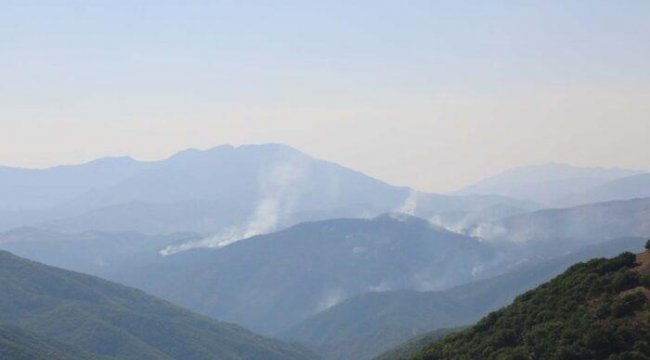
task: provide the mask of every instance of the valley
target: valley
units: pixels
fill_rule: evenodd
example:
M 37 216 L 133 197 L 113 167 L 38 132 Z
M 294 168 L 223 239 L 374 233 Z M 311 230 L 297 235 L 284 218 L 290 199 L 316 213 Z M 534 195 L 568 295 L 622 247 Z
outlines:
M 23 215 L 34 210 L 46 215 L 37 220 L 26 215 L 18 226 L 0 233 L 0 249 L 53 266 L 86 273 L 140 289 L 210 318 L 237 324 L 258 333 L 300 346 L 299 354 L 336 360 L 371 359 L 415 337 L 421 345 L 442 331 L 470 326 L 487 314 L 511 303 L 517 296 L 551 279 L 577 262 L 642 250 L 644 236 L 650 232 L 650 199 L 622 199 L 562 208 L 545 209 L 534 195 L 519 199 L 503 196 L 507 194 L 449 195 L 428 194 L 393 186 L 278 144 L 237 148 L 221 146 L 208 151 L 186 151 L 158 163 L 140 163 L 130 160 L 92 162 L 88 165 L 20 174 L 47 192 L 49 199 L 62 199 L 59 203 L 17 206 L 10 210 Z M 86 166 L 101 167 L 124 166 L 112 181 L 96 182 L 93 190 L 78 189 L 76 194 L 43 188 L 41 177 L 85 180 Z M 630 172 L 564 167 L 557 176 L 572 179 L 582 186 L 588 183 L 599 189 L 605 183 L 630 176 Z M 23 320 L 9 323 L 10 327 L 35 322 L 35 328 L 21 327 L 27 337 L 42 338 L 44 348 L 62 341 L 41 328 L 37 320 Z M 96 356 L 97 350 L 66 341 L 79 356 Z M 525 167 L 511 180 L 498 180 L 512 183 L 524 176 Z M 591 172 L 599 182 L 581 180 Z M 568 187 L 564 186 L 554 190 L 561 198 Z M 12 340 L 15 348 L 21 348 L 21 337 Z M 126 353 L 149 352 L 132 347 Z M 250 178 L 256 181 L 240 182 L 236 178 Z M 195 174 L 178 181 L 185 172 Z M 156 178 L 156 187 L 146 186 Z M 63 316 L 75 318 L 74 312 Z

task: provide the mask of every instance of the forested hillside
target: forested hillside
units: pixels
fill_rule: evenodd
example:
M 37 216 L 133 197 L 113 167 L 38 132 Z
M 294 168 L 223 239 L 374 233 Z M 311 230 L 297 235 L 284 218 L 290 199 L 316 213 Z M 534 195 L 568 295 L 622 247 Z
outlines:
M 427 348 L 413 359 L 437 360 L 453 359 L 649 359 L 650 350 L 650 251 L 636 256 L 631 253 L 624 253 L 612 259 L 596 259 L 575 265 L 561 275 L 537 288 L 518 297 L 512 305 L 490 314 L 468 330 L 451 335 Z
M 54 268 L 20 258 L 2 250 L 0 259 L 0 322 L 10 327 L 0 326 L 1 351 L 9 354 L 1 359 L 40 359 L 45 354 L 47 359 L 57 359 L 57 356 L 67 359 L 85 359 L 88 354 L 103 359 L 124 360 L 139 359 L 162 360 L 271 359 L 283 360 L 290 359 L 300 360 L 313 358 L 309 352 L 300 348 L 254 334 L 238 326 L 216 321 L 200 316 L 134 289 L 119 285 L 90 276 Z
M 71 346 L 66 346 L 65 344 L 41 337 L 17 327 L 4 324 L 0 324 L 0 359 L 17 360 L 105 360 L 106 358 L 91 355 Z

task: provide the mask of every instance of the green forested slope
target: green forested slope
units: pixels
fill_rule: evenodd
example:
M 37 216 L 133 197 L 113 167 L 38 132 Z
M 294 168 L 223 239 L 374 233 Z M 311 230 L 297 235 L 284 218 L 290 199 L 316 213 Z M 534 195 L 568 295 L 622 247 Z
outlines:
M 4 324 L 0 324 L 0 359 L 15 360 L 104 360 L 104 358 L 91 355 L 73 347 L 28 332 L 20 328 L 13 326 Z
M 650 278 L 650 253 L 646 252 L 637 256 L 631 253 L 624 253 L 613 259 L 597 259 L 575 265 L 558 277 L 518 297 L 512 305 L 490 314 L 468 330 L 448 336 L 444 340 L 434 343 L 414 358 L 430 360 L 451 359 L 574 359 L 594 360 L 601 359 L 650 359 Z
M 93 355 L 114 359 L 152 360 L 165 359 L 283 359 L 307 359 L 313 357 L 302 349 L 257 335 L 237 326 L 212 320 L 192 313 L 139 291 L 90 276 L 62 270 L 19 258 L 7 252 L 0 252 L 0 319 L 3 323 L 18 327 L 42 339 L 65 344 Z M 6 345 L 0 351 L 11 351 L 12 346 Z M 8 335 L 18 334 L 9 331 Z M 11 342 L 20 345 L 20 341 Z

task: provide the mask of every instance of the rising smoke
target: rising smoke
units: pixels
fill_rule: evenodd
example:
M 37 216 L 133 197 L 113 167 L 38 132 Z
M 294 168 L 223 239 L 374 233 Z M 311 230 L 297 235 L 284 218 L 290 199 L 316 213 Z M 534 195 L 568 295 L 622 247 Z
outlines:
M 396 211 L 399 213 L 407 214 L 408 215 L 415 216 L 416 214 L 418 202 L 418 197 L 419 193 L 415 190 L 411 189 L 408 196 L 405 200 L 403 204 Z
M 196 248 L 220 248 L 250 237 L 270 232 L 277 229 L 281 224 L 289 219 L 302 195 L 304 188 L 301 184 L 305 179 L 310 163 L 303 157 L 296 157 L 275 162 L 258 174 L 258 190 L 260 198 L 249 220 L 240 226 L 229 227 L 216 234 L 198 240 L 176 245 L 171 245 L 160 251 L 161 255 L 166 256 Z

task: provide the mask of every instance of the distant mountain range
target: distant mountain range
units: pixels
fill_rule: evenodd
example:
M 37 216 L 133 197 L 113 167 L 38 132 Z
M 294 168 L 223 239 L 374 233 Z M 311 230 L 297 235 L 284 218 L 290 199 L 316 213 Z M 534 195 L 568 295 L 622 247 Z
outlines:
M 625 177 L 614 180 L 593 188 L 578 192 L 558 203 L 562 204 L 581 204 L 602 202 L 620 200 L 640 198 L 650 198 L 650 174 L 642 174 Z
M 518 256 L 533 257 L 553 257 L 582 246 L 611 239 L 629 236 L 648 236 L 650 232 L 650 198 L 598 203 L 562 209 L 550 209 L 512 216 L 495 222 L 483 224 L 469 233 L 503 245 L 502 251 L 519 252 Z
M 595 202 L 630 199 L 644 197 L 650 197 L 650 175 L 641 171 L 590 167 L 580 167 L 554 163 L 549 164 L 517 167 L 464 188 L 455 193 L 462 195 L 498 195 L 536 202 L 548 206 L 573 206 Z
M 86 164 L 34 170 L 0 167 L 0 196 L 7 198 L 0 206 L 0 248 L 40 262 L 125 283 L 214 318 L 236 323 L 261 333 L 303 343 L 329 359 L 369 359 L 414 336 L 424 336 L 430 330 L 470 325 L 488 312 L 509 303 L 518 294 L 565 270 L 572 262 L 638 248 L 639 238 L 650 235 L 650 177 L 645 173 L 617 169 L 581 168 L 558 164 L 517 168 L 451 195 L 430 194 L 391 185 L 335 164 L 318 160 L 289 147 L 269 144 L 184 151 L 159 162 L 141 162 L 128 158 L 105 158 Z M 161 307 L 165 303 L 129 288 L 129 299 L 115 297 L 113 285 L 92 277 L 93 289 L 79 288 L 68 277 L 82 276 L 4 256 L 7 263 L 63 277 L 52 278 L 56 286 L 121 304 L 146 301 L 164 316 L 144 312 L 137 320 L 123 320 L 140 308 L 127 306 L 116 310 L 103 303 L 82 304 L 80 312 L 70 310 L 49 285 L 38 288 L 47 294 L 25 292 L 6 279 L 35 280 L 8 272 L 3 286 L 23 303 L 46 303 L 54 308 L 19 321 L 0 317 L 0 345 L 0 350 L 17 351 L 37 359 L 44 354 L 79 359 L 95 358 L 105 350 L 92 347 L 92 339 L 79 338 L 77 328 L 55 335 L 38 315 L 48 313 L 46 321 L 89 318 L 89 326 L 118 340 L 110 346 L 145 358 L 168 359 L 157 336 L 153 351 L 143 344 L 144 333 L 130 330 L 157 323 L 164 329 L 176 329 L 165 321 L 187 314 L 198 321 L 181 324 L 185 335 L 152 332 L 161 338 L 180 336 L 179 349 L 188 346 L 201 357 L 210 342 L 219 343 L 221 334 L 230 339 L 218 349 L 234 349 L 253 340 L 261 354 L 272 348 L 299 358 L 312 357 L 308 350 L 259 337 L 238 328 L 233 335 L 220 327 L 237 328 L 176 309 L 167 314 Z M 435 333 L 410 343 L 408 352 L 440 334 Z M 114 317 L 124 321 L 104 328 Z M 23 344 L 35 343 L 30 354 Z M 21 310 L 9 306 L 7 314 Z
M 348 299 L 295 325 L 281 334 L 281 339 L 303 343 L 328 359 L 337 360 L 370 359 L 409 339 L 433 330 L 466 326 L 471 324 L 489 312 L 509 304 L 516 296 L 550 279 L 575 263 L 597 257 L 610 257 L 624 251 L 641 251 L 645 242 L 643 238 L 615 239 L 605 243 L 586 247 L 568 255 L 538 263 L 518 266 L 507 273 L 488 279 L 437 292 L 398 291 L 370 292 Z
M 127 157 L 119 158 L 104 158 L 81 165 L 73 165 L 59 166 L 47 169 L 29 169 L 0 166 L 0 197 L 3 201 L 0 205 L 0 211 L 33 211 L 44 210 L 72 200 L 89 192 L 114 186 L 146 168 L 152 164 L 139 162 Z
M 490 220 L 538 208 L 534 203 L 497 196 L 452 196 L 422 193 L 403 187 L 396 187 L 335 164 L 315 159 L 288 146 L 268 144 L 235 147 L 227 145 L 207 150 L 186 150 L 164 160 L 155 162 L 140 162 L 127 158 L 104 159 L 82 165 L 57 167 L 43 170 L 0 168 L 0 195 L 8 200 L 0 204 L 0 230 L 29 225 L 63 231 L 136 231 L 149 234 L 188 231 L 211 235 L 211 246 L 283 228 L 300 222 L 345 217 L 370 217 L 390 211 L 401 211 L 450 225 L 480 220 Z
M 584 168 L 558 164 L 551 164 L 516 168 L 463 189 L 453 195 L 430 194 L 391 185 L 336 164 L 316 159 L 285 145 L 267 144 L 235 147 L 226 145 L 206 150 L 185 150 L 165 160 L 153 162 L 140 162 L 127 157 L 100 159 L 86 164 L 62 166 L 40 170 L 0 167 L 0 231 L 22 226 L 33 226 L 66 232 L 95 230 L 106 231 L 134 231 L 151 234 L 185 231 L 211 236 L 202 245 L 214 245 L 273 231 L 302 222 L 345 217 L 372 217 L 385 212 L 399 211 L 424 218 L 455 231 L 486 221 L 492 221 L 548 206 L 566 207 L 595 202 L 650 197 L 650 175 L 638 171 L 596 168 Z
M 235 325 L 219 322 L 200 316 L 134 289 L 112 283 L 90 276 L 54 268 L 17 257 L 2 250 L 0 257 L 0 351 L 3 359 L 150 359 L 154 360 L 187 359 L 292 359 L 299 360 L 316 358 L 310 352 L 302 348 L 259 336 Z

